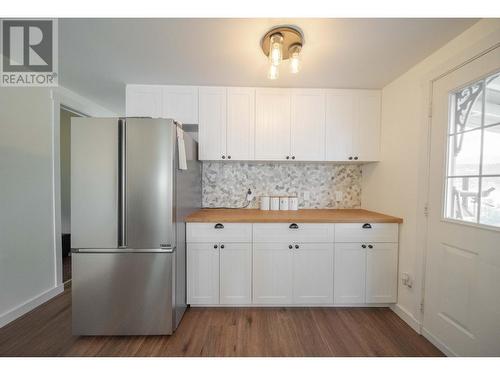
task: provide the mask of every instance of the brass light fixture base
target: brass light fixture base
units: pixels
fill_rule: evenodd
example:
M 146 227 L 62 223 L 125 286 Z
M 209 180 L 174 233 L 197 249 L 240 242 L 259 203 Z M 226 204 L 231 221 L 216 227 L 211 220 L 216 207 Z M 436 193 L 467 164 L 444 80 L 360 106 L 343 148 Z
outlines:
M 261 40 L 261 47 L 265 55 L 269 57 L 270 42 L 270 38 L 273 34 L 280 33 L 283 37 L 283 60 L 289 59 L 289 48 L 294 45 L 298 45 L 302 46 L 304 42 L 303 34 L 299 28 L 294 26 L 277 26 L 268 31 Z

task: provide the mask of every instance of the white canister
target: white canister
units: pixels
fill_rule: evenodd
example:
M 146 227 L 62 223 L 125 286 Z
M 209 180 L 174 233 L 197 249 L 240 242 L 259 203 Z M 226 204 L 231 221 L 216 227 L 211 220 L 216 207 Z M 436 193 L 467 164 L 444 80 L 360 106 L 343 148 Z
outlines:
M 278 197 L 270 197 L 270 210 L 279 210 L 280 206 L 280 198 Z
M 279 209 L 282 210 L 288 210 L 289 208 L 289 198 L 285 196 L 278 198 L 280 199 L 279 204 Z
M 261 196 L 260 199 L 260 210 L 262 210 L 266 211 L 270 209 L 270 197 L 268 196 Z
M 298 210 L 298 197 L 294 196 L 290 197 L 289 198 L 289 210 Z

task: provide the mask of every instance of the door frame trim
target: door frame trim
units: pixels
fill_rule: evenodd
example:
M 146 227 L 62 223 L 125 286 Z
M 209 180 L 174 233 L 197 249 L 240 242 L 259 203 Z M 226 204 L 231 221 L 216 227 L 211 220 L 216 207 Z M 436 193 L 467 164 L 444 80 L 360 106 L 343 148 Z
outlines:
M 425 289 L 426 279 L 428 228 L 428 218 L 426 213 L 428 209 L 430 174 L 430 148 L 431 136 L 434 83 L 475 60 L 500 47 L 500 29 L 497 28 L 474 44 L 466 47 L 438 67 L 429 72 L 421 82 L 421 87 L 424 96 L 421 121 L 422 131 L 420 142 L 420 161 L 418 174 L 419 178 L 417 209 L 416 248 L 418 252 L 416 255 L 416 306 L 424 306 Z M 424 328 L 424 315 L 425 309 L 419 309 L 417 319 L 419 322 L 419 332 L 431 340 L 431 337 L 427 337 L 429 334 Z M 448 355 L 452 355 L 454 353 L 445 348 L 441 349 Z M 438 347 L 442 346 L 440 342 Z

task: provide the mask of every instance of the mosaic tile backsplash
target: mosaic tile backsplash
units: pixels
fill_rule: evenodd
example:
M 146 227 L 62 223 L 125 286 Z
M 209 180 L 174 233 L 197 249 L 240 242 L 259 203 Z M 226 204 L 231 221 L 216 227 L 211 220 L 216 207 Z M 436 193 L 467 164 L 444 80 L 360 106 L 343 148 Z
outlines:
M 342 165 L 327 163 L 288 163 L 256 162 L 250 163 L 242 162 L 238 163 L 204 162 L 202 180 L 202 203 L 204 208 L 225 207 L 240 207 L 245 203 L 246 189 L 251 188 L 256 198 L 251 203 L 248 208 L 259 208 L 259 196 L 299 196 L 299 208 L 359 208 L 361 204 L 361 166 L 355 165 Z M 335 190 L 343 193 L 342 201 L 335 202 Z M 309 200 L 304 200 L 304 192 L 309 192 L 310 196 Z

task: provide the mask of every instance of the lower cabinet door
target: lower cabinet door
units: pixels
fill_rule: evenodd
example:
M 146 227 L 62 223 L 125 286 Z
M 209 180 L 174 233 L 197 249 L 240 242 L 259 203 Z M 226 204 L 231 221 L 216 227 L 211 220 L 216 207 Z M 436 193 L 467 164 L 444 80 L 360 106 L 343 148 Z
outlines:
M 194 305 L 211 305 L 219 303 L 219 243 L 188 243 L 187 248 L 187 303 Z
M 251 296 L 252 286 L 252 245 L 249 243 L 224 243 L 220 245 L 220 304 L 228 305 L 251 304 L 252 300 Z
M 368 244 L 367 250 L 366 279 L 366 303 L 393 303 L 397 302 L 397 261 L 398 245 L 395 243 L 376 243 L 374 244 Z
M 309 243 L 307 244 L 294 244 L 293 255 L 293 303 L 300 304 L 333 304 L 333 287 L 334 255 L 333 244 L 315 244 Z
M 360 243 L 335 243 L 334 278 L 334 303 L 339 304 L 365 303 L 366 261 L 366 251 Z
M 254 243 L 253 248 L 253 303 L 265 305 L 263 304 L 279 305 L 292 303 L 292 279 L 293 266 L 292 264 L 293 250 L 289 249 L 289 243 Z

